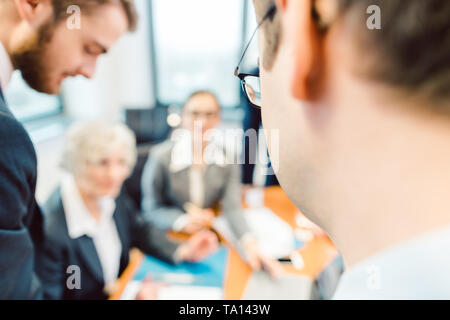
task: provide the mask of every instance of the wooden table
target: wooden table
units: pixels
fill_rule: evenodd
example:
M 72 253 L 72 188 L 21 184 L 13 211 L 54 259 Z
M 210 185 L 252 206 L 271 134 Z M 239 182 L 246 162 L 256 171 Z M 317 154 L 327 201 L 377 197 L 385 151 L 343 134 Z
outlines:
M 310 277 L 311 279 L 315 279 L 333 259 L 337 256 L 338 252 L 329 238 L 324 235 L 316 236 L 310 241 L 305 243 L 303 247 L 298 250 L 304 261 L 304 269 L 298 270 L 289 265 L 285 266 L 287 272 Z M 241 298 L 251 274 L 251 269 L 240 256 L 235 249 L 231 248 L 229 253 L 226 270 L 224 289 L 224 298 L 227 300 L 237 300 Z M 270 209 L 289 224 L 292 228 L 296 227 L 295 217 L 300 212 L 292 203 L 284 192 L 280 187 L 267 187 L 264 192 L 264 203 L 266 207 Z M 130 263 L 118 281 L 115 292 L 111 295 L 110 299 L 115 300 L 119 299 L 128 282 L 133 278 L 145 256 L 137 250 L 133 250 L 130 256 Z

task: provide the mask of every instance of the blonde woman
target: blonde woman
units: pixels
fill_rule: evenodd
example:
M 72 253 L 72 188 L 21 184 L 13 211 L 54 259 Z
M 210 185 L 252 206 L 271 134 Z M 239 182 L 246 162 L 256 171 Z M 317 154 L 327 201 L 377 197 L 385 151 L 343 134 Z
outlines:
M 129 250 L 133 247 L 172 263 L 183 261 L 200 261 L 217 247 L 216 237 L 211 232 L 203 232 L 181 245 L 168 240 L 164 232 L 154 227 L 139 214 L 128 197 L 122 190 L 122 184 L 131 172 L 136 160 L 136 148 L 134 134 L 123 124 L 109 124 L 101 122 L 88 122 L 75 125 L 69 130 L 63 154 L 63 166 L 67 172 L 63 177 L 60 185 L 49 198 L 43 208 L 46 217 L 45 230 L 47 238 L 45 247 L 39 251 L 37 257 L 37 270 L 43 284 L 45 299 L 106 299 L 116 280 L 124 270 L 129 261 Z M 146 283 L 136 298 L 151 298 L 144 294 L 151 291 Z M 69 278 L 74 270 L 79 270 L 80 279 Z

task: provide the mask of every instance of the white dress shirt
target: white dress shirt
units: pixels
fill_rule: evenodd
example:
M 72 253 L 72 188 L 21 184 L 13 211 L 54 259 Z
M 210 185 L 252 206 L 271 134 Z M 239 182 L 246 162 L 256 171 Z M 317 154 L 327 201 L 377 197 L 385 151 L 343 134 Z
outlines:
M 357 299 L 369 300 L 376 299 L 450 299 L 450 226 L 446 228 L 429 233 L 392 247 L 378 253 L 353 266 L 343 274 L 334 297 L 338 300 Z
M 223 142 L 213 136 L 211 141 L 205 148 L 203 154 L 203 165 L 199 166 L 193 165 L 194 159 L 191 134 L 183 131 L 180 135 L 173 137 L 176 141 L 172 150 L 170 167 L 168 168 L 173 172 L 178 172 L 184 170 L 189 170 L 189 201 L 198 207 L 204 208 L 205 193 L 208 181 L 205 181 L 205 173 L 209 165 L 215 165 L 220 167 L 224 167 L 229 163 L 233 163 L 234 157 L 231 151 L 224 152 L 224 147 Z M 189 216 L 186 214 L 177 218 L 173 224 L 172 229 L 177 232 L 182 231 L 189 221 Z M 251 232 L 247 232 L 238 240 L 240 244 L 244 244 L 249 241 L 254 241 L 255 237 Z M 195 150 L 201 150 L 200 146 L 194 146 Z
M 115 208 L 115 201 L 113 198 L 105 197 L 100 200 L 100 205 L 101 211 L 99 220 L 94 219 L 84 204 L 73 176 L 68 174 L 62 178 L 61 187 L 62 201 L 65 213 L 69 236 L 74 239 L 87 235 L 92 238 L 102 267 L 105 285 L 107 286 L 115 282 L 119 273 L 121 252 L 122 248 L 121 243 L 113 216 Z
M 203 155 L 204 165 L 200 166 L 193 166 L 193 159 L 194 159 L 192 147 L 191 136 L 190 134 L 185 133 L 175 138 L 177 141 L 172 151 L 170 169 L 173 172 L 181 171 L 186 169 L 189 170 L 189 184 L 190 202 L 200 208 L 204 208 L 205 186 L 204 174 L 208 165 L 226 166 L 226 159 L 222 148 L 216 141 L 212 141 L 205 149 L 206 151 Z M 185 227 L 189 220 L 188 215 L 183 215 L 175 221 L 172 227 L 174 231 L 180 231 Z
M 8 84 L 9 84 L 10 80 L 14 70 L 13 65 L 10 58 L 5 49 L 2 43 L 0 41 L 0 86 L 3 92 L 5 92 Z
M 203 167 L 191 167 L 187 170 L 189 170 L 189 201 L 193 204 L 199 208 L 204 208 L 205 186 L 204 176 L 205 168 Z M 172 227 L 173 230 L 179 232 L 186 226 L 189 221 L 189 218 L 187 214 L 185 214 L 176 219 Z
M 189 176 L 190 198 L 190 202 L 200 208 L 203 208 L 204 204 L 205 190 L 204 171 L 204 167 L 192 166 L 189 170 Z

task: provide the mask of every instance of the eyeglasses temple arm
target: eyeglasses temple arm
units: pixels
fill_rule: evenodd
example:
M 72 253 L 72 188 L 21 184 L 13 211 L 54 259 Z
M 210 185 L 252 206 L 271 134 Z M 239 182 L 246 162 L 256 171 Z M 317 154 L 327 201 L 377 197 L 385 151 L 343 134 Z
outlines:
M 272 4 L 269 8 L 267 12 L 261 20 L 257 26 L 251 37 L 246 46 L 240 59 L 238 63 L 238 66 L 235 71 L 235 75 L 237 76 L 239 67 L 244 58 L 247 51 L 253 39 L 261 25 L 265 22 L 265 20 L 275 13 L 276 9 L 276 5 L 274 4 Z

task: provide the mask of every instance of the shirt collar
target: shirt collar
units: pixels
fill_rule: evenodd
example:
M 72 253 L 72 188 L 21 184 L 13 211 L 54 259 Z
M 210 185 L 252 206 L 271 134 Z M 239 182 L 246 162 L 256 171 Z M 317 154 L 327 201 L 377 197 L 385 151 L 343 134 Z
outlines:
M 184 131 L 171 138 L 176 141 L 172 149 L 171 156 L 171 160 L 169 169 L 173 172 L 178 172 L 190 168 L 193 162 L 193 151 L 190 132 Z M 216 165 L 222 167 L 226 166 L 227 162 L 227 153 L 225 149 L 218 140 L 213 137 L 210 143 L 205 148 L 203 156 L 206 165 Z M 234 160 L 232 156 L 230 160 Z
M 450 226 L 433 231 L 381 251 L 356 264 L 344 272 L 336 292 L 333 298 L 338 300 L 345 299 L 440 299 L 450 297 L 450 257 L 448 253 L 450 249 Z
M 85 235 L 87 235 L 93 238 L 95 237 L 99 224 L 107 223 L 112 218 L 115 208 L 115 199 L 108 197 L 104 197 L 100 199 L 100 204 L 101 216 L 98 222 L 91 216 L 82 199 L 74 178 L 70 173 L 63 176 L 61 183 L 61 191 L 62 199 L 69 235 L 71 238 L 75 239 Z
M 9 83 L 11 79 L 14 69 L 12 62 L 2 43 L 0 41 L 0 87 L 1 87 L 3 91 L 5 91 L 7 86 Z

